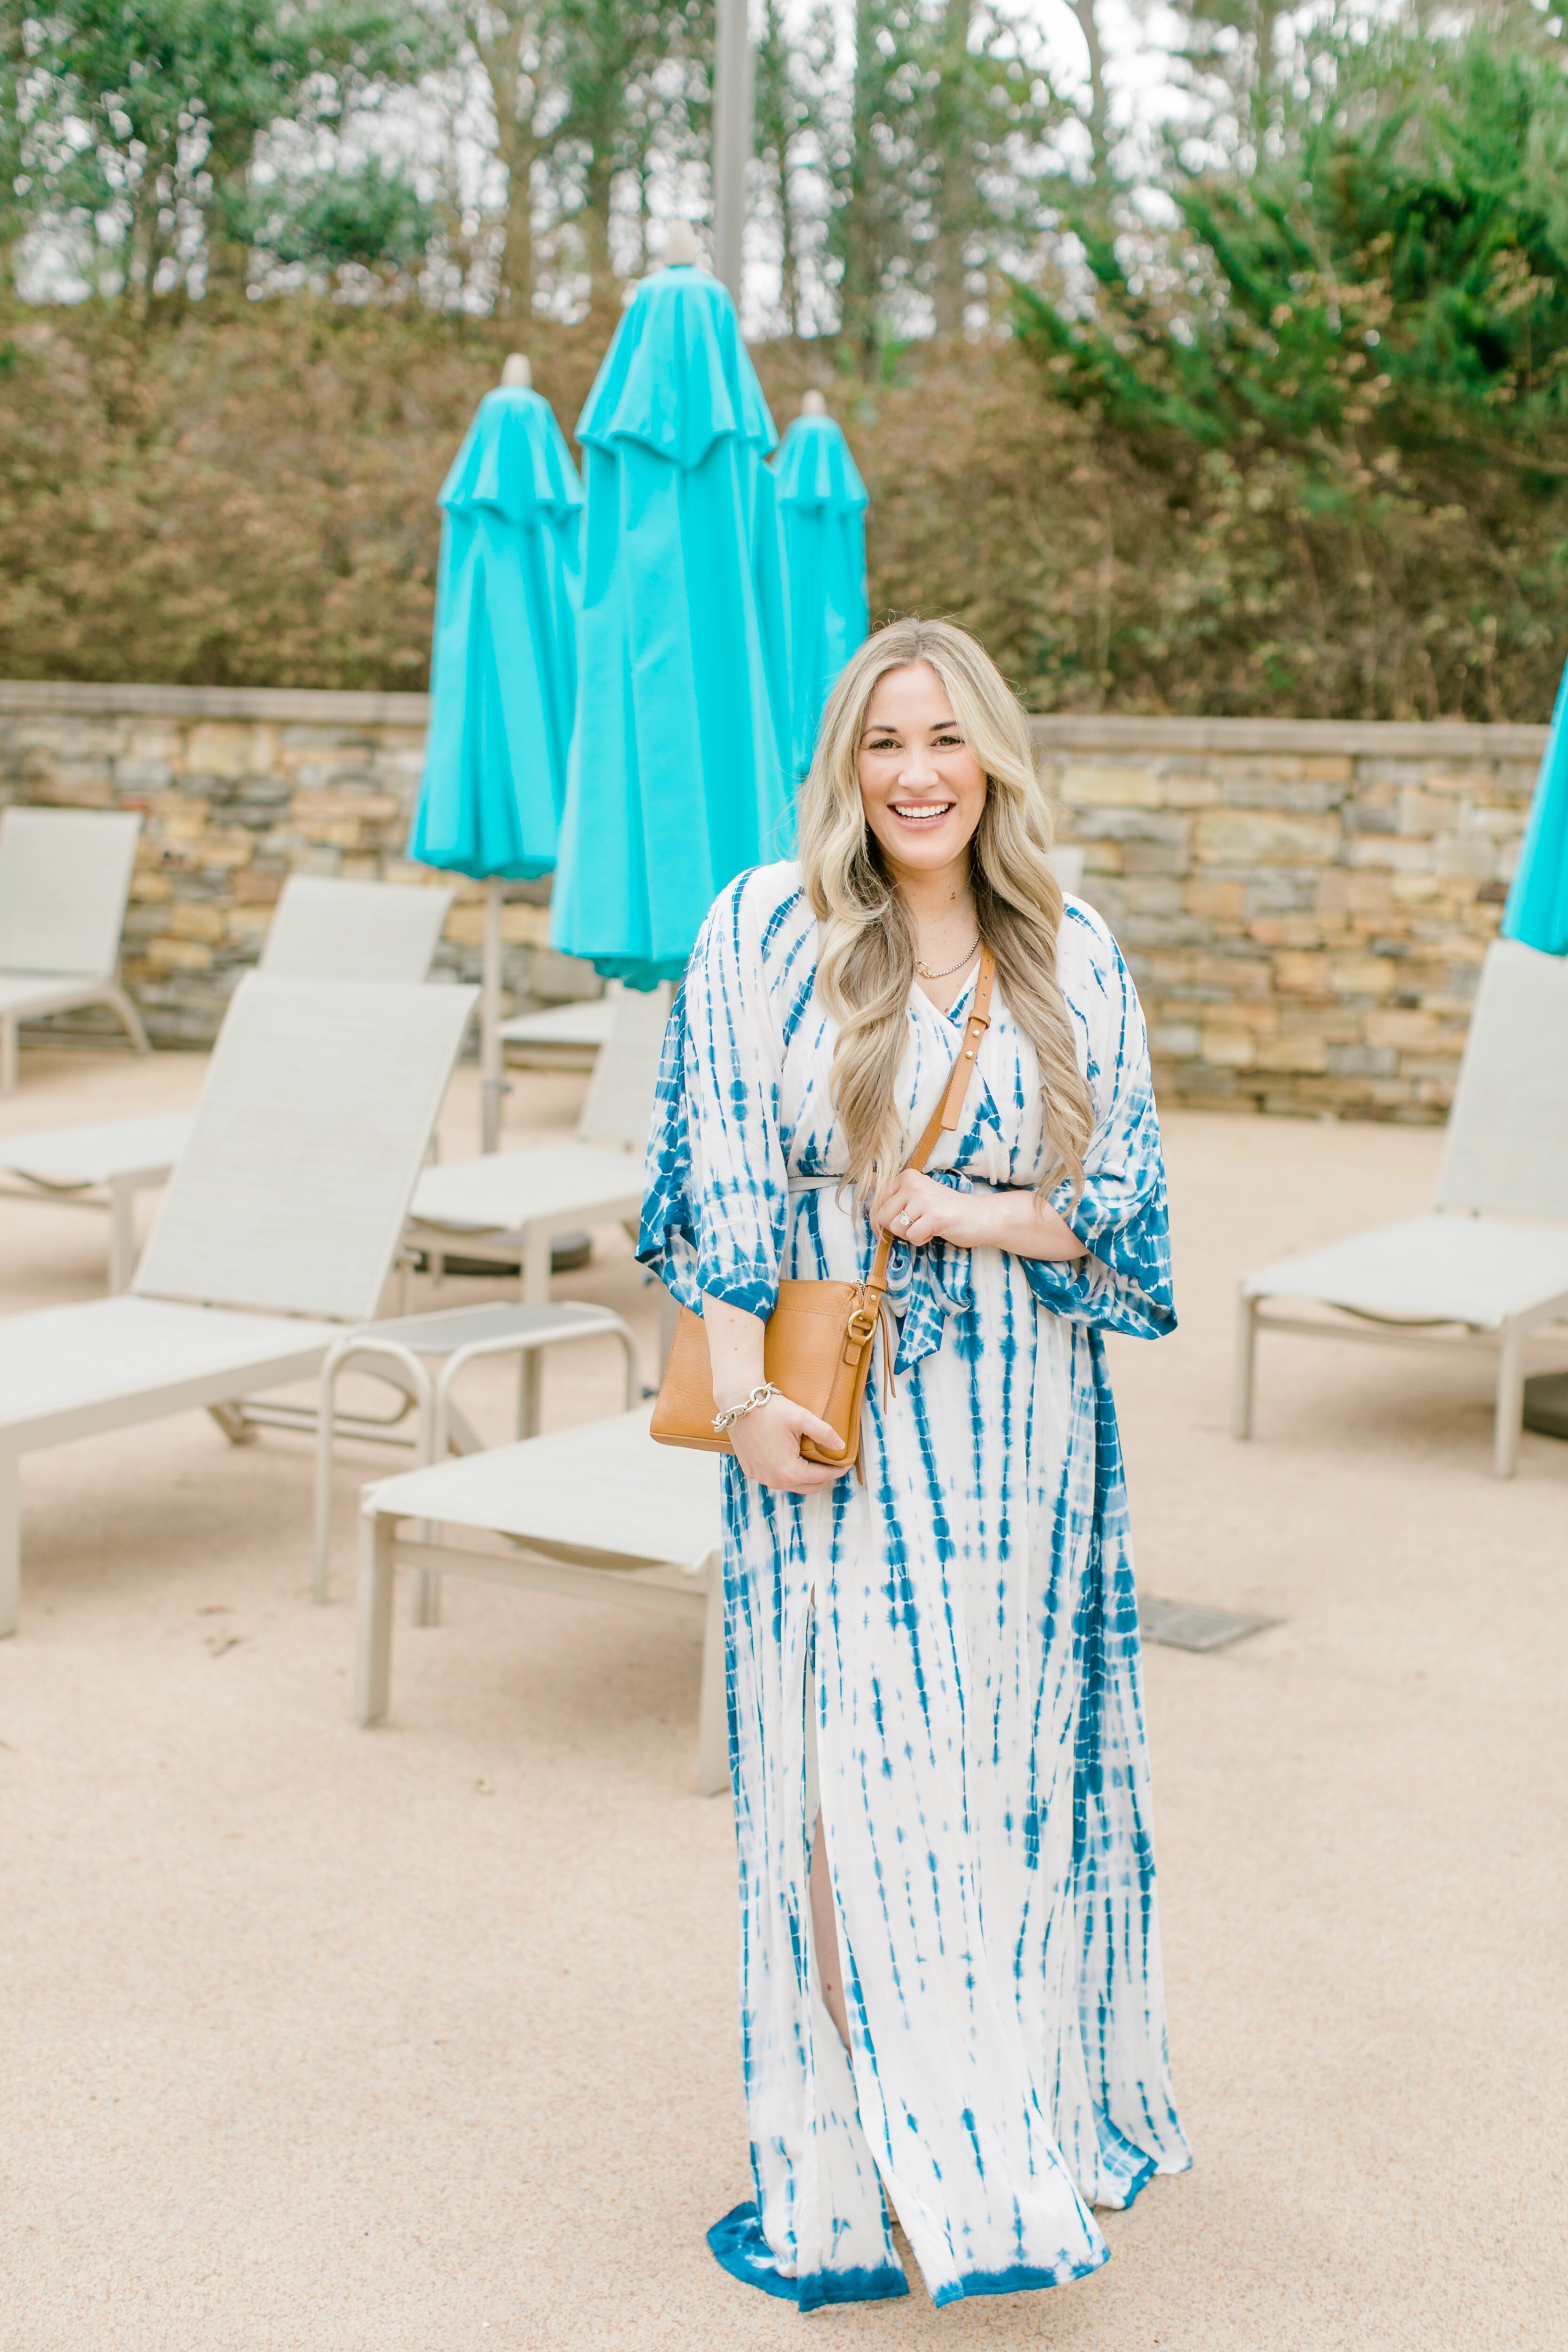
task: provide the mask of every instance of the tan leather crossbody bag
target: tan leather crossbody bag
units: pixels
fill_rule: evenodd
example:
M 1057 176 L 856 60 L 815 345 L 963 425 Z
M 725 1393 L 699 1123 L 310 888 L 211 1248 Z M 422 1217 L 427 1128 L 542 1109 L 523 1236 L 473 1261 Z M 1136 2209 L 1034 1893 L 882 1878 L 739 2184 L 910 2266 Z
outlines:
M 830 1465 L 858 1458 L 862 1408 L 872 1357 L 874 1338 L 887 1290 L 892 1236 L 883 1232 L 866 1283 L 781 1280 L 775 1307 L 765 1327 L 764 1377 L 787 1397 L 835 1428 L 842 1441 L 837 1454 L 803 1437 L 800 1450 L 806 1458 Z M 712 1428 L 717 1412 L 706 1327 L 699 1315 L 684 1307 L 651 1421 L 651 1433 L 657 1442 L 709 1451 L 732 1452 L 730 1436 Z M 988 1019 L 996 964 L 989 949 L 983 949 L 971 1010 L 946 1089 L 905 1167 L 920 1173 L 942 1133 L 956 1129 Z

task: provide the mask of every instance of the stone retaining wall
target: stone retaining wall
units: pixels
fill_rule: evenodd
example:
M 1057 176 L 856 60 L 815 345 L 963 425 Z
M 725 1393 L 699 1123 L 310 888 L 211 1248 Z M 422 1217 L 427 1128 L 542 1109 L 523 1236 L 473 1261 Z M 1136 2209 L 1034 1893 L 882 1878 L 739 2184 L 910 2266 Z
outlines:
M 284 879 L 292 871 L 386 880 L 416 887 L 433 877 L 402 856 L 422 765 L 427 700 L 424 695 L 44 685 L 0 684 L 0 800 L 141 810 L 145 821 L 124 936 L 124 977 L 157 1044 L 208 1045 L 237 980 L 255 961 Z M 548 949 L 548 885 L 513 887 L 504 911 L 505 987 L 516 1006 L 598 992 L 593 971 Z M 479 980 L 483 923 L 482 886 L 448 877 L 457 892 L 436 966 L 455 979 Z
M 1546 732 L 1542 728 L 1048 718 L 1034 725 L 1041 766 L 1058 801 L 1060 838 L 1086 849 L 1085 893 L 1115 928 L 1147 1005 L 1163 1099 L 1298 1113 L 1440 1120 L 1449 1097 L 1479 962 L 1500 919 Z M 284 877 L 291 870 L 422 881 L 401 854 L 420 770 L 426 703 L 423 696 L 0 684 L 0 799 L 142 809 L 147 819 L 126 933 L 125 975 L 160 1043 L 207 1044 L 238 974 L 254 960 Z M 546 886 L 519 887 L 507 907 L 507 984 L 516 1003 L 551 1002 L 595 991 L 592 972 L 548 950 Z M 460 882 L 439 961 L 454 976 L 477 979 L 482 914 L 478 887 Z
M 1059 837 L 1085 846 L 1085 894 L 1110 921 L 1136 978 L 1148 1013 L 1162 1099 L 1184 1103 L 1407 1120 L 1441 1120 L 1449 1101 L 1480 962 L 1500 922 L 1547 731 L 1542 727 L 1043 719 L 1035 727 L 1042 767 L 1058 801 Z

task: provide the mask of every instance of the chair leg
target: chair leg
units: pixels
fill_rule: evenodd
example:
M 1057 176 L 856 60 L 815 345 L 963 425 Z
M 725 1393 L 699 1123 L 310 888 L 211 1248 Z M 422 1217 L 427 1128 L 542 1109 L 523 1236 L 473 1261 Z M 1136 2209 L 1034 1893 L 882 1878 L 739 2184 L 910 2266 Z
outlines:
M 394 1606 L 393 1538 L 395 1522 L 381 1514 L 368 1514 L 361 1519 L 359 1586 L 356 1622 L 354 1708 L 357 1722 L 365 1728 L 384 1717 L 389 1706 Z
M 257 1425 L 247 1419 L 243 1402 L 211 1404 L 206 1409 L 210 1417 L 231 1444 L 238 1448 L 258 1443 L 259 1431 Z
M 1497 1381 L 1494 1433 L 1494 1472 L 1500 1479 L 1513 1476 L 1517 1469 L 1523 1402 L 1525 1333 L 1521 1326 L 1512 1322 L 1503 1325 Z
M 17 1048 L 17 1024 L 14 1015 L 0 1016 L 0 1096 L 8 1097 L 16 1091 L 18 1073 Z
M 110 1192 L 109 1291 L 117 1296 L 129 1288 L 135 1265 L 135 1188 L 122 1177 L 110 1180 Z
M 550 1305 L 552 1297 L 552 1234 L 529 1227 L 525 1232 L 521 1272 L 521 1297 L 523 1304 Z
M 1239 1296 L 1233 1389 L 1232 1435 L 1242 1442 L 1250 1438 L 1253 1433 L 1257 1332 L 1257 1302 L 1244 1294 Z
M 540 1431 L 542 1381 L 542 1348 L 531 1347 L 522 1350 L 520 1355 L 517 1434 L 520 1440 L 537 1436 Z
M 15 1635 L 18 1626 L 20 1591 L 20 1504 L 18 1456 L 9 1454 L 0 1454 L 0 1636 Z
M 140 1055 L 150 1055 L 153 1049 L 140 1013 L 126 991 L 118 984 L 111 984 L 103 991 L 103 1001 L 114 1013 L 127 1031 L 134 1049 Z
M 709 1559 L 700 1689 L 697 1773 L 698 1792 L 705 1797 L 724 1792 L 730 1785 L 724 1602 L 724 1577 L 722 1551 L 715 1551 Z
M 335 1436 L 335 1390 L 339 1364 L 335 1355 L 330 1355 L 322 1368 L 319 1384 L 314 1496 L 312 1577 L 311 1596 L 314 1606 L 325 1605 L 329 1596 L 331 1528 Z
M 426 1396 L 420 1402 L 417 1440 L 416 1465 L 423 1467 L 446 1458 L 448 1444 L 446 1423 L 450 1402 L 438 1382 L 434 1394 Z M 440 1625 L 442 1601 L 442 1578 L 437 1573 L 424 1570 L 418 1573 L 415 1622 L 425 1629 Z M 433 1542 L 436 1529 L 431 1522 L 417 1522 L 414 1530 L 416 1540 Z

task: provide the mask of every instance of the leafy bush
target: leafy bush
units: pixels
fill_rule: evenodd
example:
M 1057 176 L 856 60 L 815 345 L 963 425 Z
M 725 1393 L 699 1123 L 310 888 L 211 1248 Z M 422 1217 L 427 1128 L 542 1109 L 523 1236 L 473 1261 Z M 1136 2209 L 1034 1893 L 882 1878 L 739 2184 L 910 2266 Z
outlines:
M 353 271 L 405 277 L 416 273 L 435 234 L 435 209 L 396 166 L 374 156 L 358 164 L 342 164 L 311 175 L 274 183 L 247 198 L 243 241 L 279 265 L 324 270 L 333 278 Z
M 1286 104 L 1274 142 L 1249 170 L 1174 179 L 1180 231 L 1131 263 L 1100 226 L 1079 225 L 1097 298 L 1091 309 L 1020 288 L 1014 304 L 1018 331 L 1052 394 L 1118 442 L 1183 524 L 1163 620 L 1108 646 L 1108 688 L 1122 689 L 1140 654 L 1156 661 L 1184 639 L 1205 676 L 1206 707 L 1405 714 L 1518 715 L 1519 694 L 1543 709 L 1565 581 L 1562 488 L 1568 473 L 1568 80 L 1554 56 L 1384 27 L 1354 41 L 1331 30 L 1317 36 L 1305 96 Z
M 1556 481 L 1522 486 L 1514 469 L 1480 469 L 1489 495 L 1459 515 L 1393 489 L 1346 521 L 1308 513 L 1294 457 L 1221 447 L 1170 456 L 1051 391 L 1032 354 L 1001 340 L 976 349 L 903 352 L 879 386 L 828 388 L 868 480 L 872 610 L 948 612 L 976 628 L 1037 709 L 1544 719 L 1560 668 L 1567 510 Z M 297 295 L 221 314 L 200 306 L 156 333 L 103 305 L 0 317 L 0 675 L 34 677 L 419 688 L 426 677 L 438 531 L 434 499 L 458 442 L 512 342 L 504 322 Z M 537 322 L 531 341 L 537 379 L 570 431 L 609 333 L 603 321 L 563 330 Z M 759 371 L 781 426 L 822 370 L 819 348 L 786 341 L 758 348 Z

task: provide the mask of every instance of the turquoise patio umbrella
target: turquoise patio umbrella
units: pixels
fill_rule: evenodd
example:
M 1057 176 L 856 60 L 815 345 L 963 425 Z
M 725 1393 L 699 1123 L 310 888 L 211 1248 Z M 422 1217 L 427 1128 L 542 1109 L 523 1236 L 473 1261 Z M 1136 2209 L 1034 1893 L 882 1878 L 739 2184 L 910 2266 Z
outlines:
M 576 694 L 575 625 L 580 592 L 581 482 L 549 404 L 531 387 L 527 360 L 516 355 L 506 362 L 501 387 L 486 394 L 439 494 L 443 518 L 432 663 L 430 718 L 421 794 L 407 847 L 411 859 L 487 883 L 481 1012 L 482 1149 L 494 1151 L 499 1142 L 502 1086 L 500 1037 L 501 904 L 504 881 L 541 877 L 554 869 Z
M 576 429 L 585 453 L 586 515 L 578 702 L 552 916 L 552 944 L 640 990 L 679 976 L 711 900 L 739 872 L 789 850 L 787 620 L 773 478 L 763 461 L 777 439 L 726 289 L 690 262 L 676 262 L 642 281 L 625 310 Z M 671 251 L 695 249 L 672 235 Z
M 800 415 L 789 426 L 774 464 L 787 568 L 790 621 L 792 770 L 797 782 L 809 769 L 825 700 L 845 663 L 868 635 L 868 619 L 864 520 L 868 497 L 847 442 L 819 391 L 806 392 Z
M 1568 671 L 1564 669 L 1531 808 L 1521 863 L 1511 887 L 1502 922 L 1503 934 L 1552 955 L 1568 954 Z

